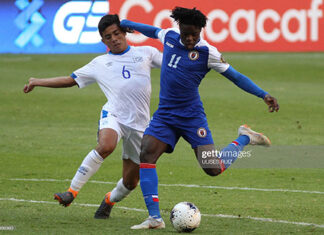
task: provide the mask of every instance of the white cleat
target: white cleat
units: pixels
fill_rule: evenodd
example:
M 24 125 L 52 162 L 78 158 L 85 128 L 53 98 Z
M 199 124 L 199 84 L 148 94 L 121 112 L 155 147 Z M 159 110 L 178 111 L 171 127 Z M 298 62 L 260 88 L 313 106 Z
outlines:
M 150 216 L 142 223 L 137 225 L 135 225 L 130 228 L 135 230 L 139 229 L 163 229 L 165 228 L 165 224 L 162 218 L 156 219 Z
M 252 130 L 249 126 L 245 124 L 246 125 L 241 125 L 238 130 L 238 134 L 241 135 L 245 135 L 249 136 L 250 140 L 250 145 L 262 145 L 266 147 L 269 147 L 271 144 L 271 142 L 269 138 L 262 133 L 259 133 Z

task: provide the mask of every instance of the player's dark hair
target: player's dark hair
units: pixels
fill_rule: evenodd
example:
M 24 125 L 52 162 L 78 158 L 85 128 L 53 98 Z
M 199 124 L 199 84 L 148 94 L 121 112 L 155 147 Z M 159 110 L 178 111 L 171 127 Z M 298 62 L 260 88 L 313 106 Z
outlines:
M 197 27 L 202 28 L 206 26 L 207 18 L 203 13 L 195 8 L 191 9 L 179 7 L 175 7 L 172 11 L 172 14 L 169 16 L 171 17 L 179 24 L 185 24 L 197 26 Z
M 100 20 L 98 24 L 98 29 L 101 36 L 102 36 L 102 34 L 105 30 L 108 27 L 114 24 L 115 24 L 124 32 L 132 32 L 120 26 L 120 20 L 118 15 L 116 14 L 108 14 L 104 16 L 103 16 Z

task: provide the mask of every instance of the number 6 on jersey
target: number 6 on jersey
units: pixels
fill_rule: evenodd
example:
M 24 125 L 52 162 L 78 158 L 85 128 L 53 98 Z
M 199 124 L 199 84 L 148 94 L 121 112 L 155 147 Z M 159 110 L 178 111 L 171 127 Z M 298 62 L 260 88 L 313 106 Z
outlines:
M 125 67 L 127 66 L 123 66 L 123 69 L 122 74 L 125 79 L 129 79 L 131 76 L 130 71 L 128 71 Z

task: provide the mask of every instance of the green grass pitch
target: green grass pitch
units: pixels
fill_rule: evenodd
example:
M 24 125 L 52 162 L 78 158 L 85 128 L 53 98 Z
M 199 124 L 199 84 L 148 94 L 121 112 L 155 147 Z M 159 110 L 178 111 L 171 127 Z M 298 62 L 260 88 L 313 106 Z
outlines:
M 54 193 L 66 190 L 83 158 L 96 144 L 97 123 L 101 106 L 107 101 L 97 85 L 93 85 L 84 89 L 72 88 L 59 89 L 39 88 L 28 94 L 21 92 L 29 77 L 50 77 L 60 75 L 68 75 L 91 60 L 95 55 L 0 55 L 0 191 L 0 233 L 15 234 L 143 234 L 154 233 L 165 234 L 176 233 L 169 221 L 169 212 L 175 204 L 181 201 L 190 201 L 196 204 L 203 215 L 201 225 L 193 234 L 255 234 L 324 233 L 324 136 L 324 100 L 323 96 L 324 82 L 324 53 L 225 53 L 225 58 L 234 68 L 250 77 L 260 86 L 279 99 L 280 109 L 279 113 L 269 113 L 262 100 L 242 91 L 225 78 L 212 70 L 202 82 L 200 92 L 214 140 L 217 146 L 225 146 L 236 137 L 238 125 L 246 123 L 269 136 L 273 144 L 271 148 L 246 147 L 245 151 L 250 151 L 251 156 L 237 160 L 232 167 L 218 177 L 208 177 L 200 168 L 189 145 L 181 139 L 172 155 L 163 155 L 158 163 L 160 206 L 167 226 L 165 230 L 153 231 L 131 231 L 129 227 L 147 218 L 140 187 L 114 208 L 110 220 L 94 220 L 93 215 L 105 193 L 110 190 L 121 176 L 121 144 L 104 163 L 101 168 L 82 189 L 74 203 L 68 208 L 61 207 L 53 198 Z M 151 114 L 157 109 L 159 86 L 159 69 L 152 72 L 152 85 Z M 4 231 L 9 226 L 13 231 Z

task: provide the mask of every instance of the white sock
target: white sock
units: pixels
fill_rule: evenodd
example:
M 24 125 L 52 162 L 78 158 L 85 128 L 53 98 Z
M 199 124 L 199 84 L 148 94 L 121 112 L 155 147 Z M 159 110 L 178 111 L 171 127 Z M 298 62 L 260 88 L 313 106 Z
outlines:
M 104 160 L 98 153 L 96 150 L 91 150 L 88 154 L 84 159 L 77 171 L 73 179 L 72 179 L 70 187 L 75 191 L 79 191 L 82 187 L 89 179 L 93 174 L 97 172 Z
M 116 186 L 112 191 L 111 193 L 110 200 L 112 202 L 118 202 L 120 201 L 128 195 L 131 191 L 124 186 L 123 182 L 123 178 L 121 178 L 118 182 Z

